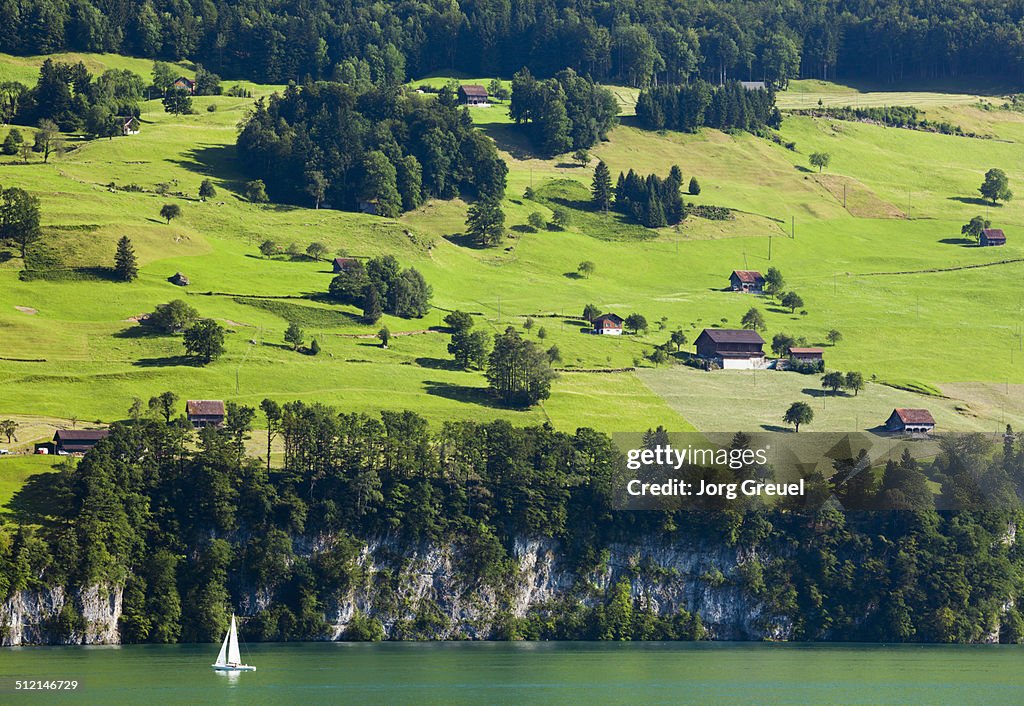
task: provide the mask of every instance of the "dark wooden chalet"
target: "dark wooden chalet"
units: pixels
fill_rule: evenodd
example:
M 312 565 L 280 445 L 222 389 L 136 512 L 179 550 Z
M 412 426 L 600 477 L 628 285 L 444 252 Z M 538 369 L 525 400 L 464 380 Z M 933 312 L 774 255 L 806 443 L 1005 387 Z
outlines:
M 219 400 L 188 400 L 186 404 L 186 412 L 188 421 L 196 428 L 200 428 L 210 426 L 222 426 L 226 417 L 224 402 Z
M 82 454 L 90 450 L 100 441 L 108 437 L 110 433 L 108 429 L 90 429 L 76 430 L 58 429 L 55 434 L 51 443 L 53 452 L 61 455 Z
M 763 291 L 765 280 L 762 274 L 758 271 L 740 270 L 735 270 L 730 276 L 730 286 L 733 291 L 752 292 L 759 292 Z
M 747 369 L 763 367 L 765 362 L 763 348 L 765 341 L 756 331 L 741 329 L 704 329 L 695 342 L 697 356 L 709 362 L 713 362 L 723 369 Z
M 927 409 L 899 408 L 894 410 L 884 425 L 887 431 L 913 433 L 927 433 L 933 431 L 935 424 L 935 420 Z
M 1006 244 L 1006 237 L 1002 229 L 984 229 L 981 234 L 979 240 L 979 245 L 984 246 L 1001 246 Z
M 359 264 L 358 259 L 347 257 L 338 257 L 333 259 L 333 269 L 334 273 L 347 272 L 357 268 Z
M 484 86 L 477 84 L 468 84 L 466 85 L 461 85 L 458 90 L 458 94 L 459 102 L 465 105 L 484 105 L 488 104 L 488 92 Z

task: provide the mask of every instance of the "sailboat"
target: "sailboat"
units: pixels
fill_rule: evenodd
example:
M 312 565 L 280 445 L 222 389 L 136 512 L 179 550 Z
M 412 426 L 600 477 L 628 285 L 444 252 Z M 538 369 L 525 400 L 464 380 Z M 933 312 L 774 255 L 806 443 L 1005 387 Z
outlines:
M 230 627 L 225 637 L 216 661 L 212 666 L 214 670 L 221 671 L 235 672 L 244 671 L 255 671 L 255 667 L 250 665 L 242 664 L 239 649 L 235 616 L 232 615 Z

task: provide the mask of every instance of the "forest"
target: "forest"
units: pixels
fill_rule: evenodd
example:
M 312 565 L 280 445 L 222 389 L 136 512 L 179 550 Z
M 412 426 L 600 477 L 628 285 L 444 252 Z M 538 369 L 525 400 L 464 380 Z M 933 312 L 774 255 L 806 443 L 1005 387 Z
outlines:
M 404 94 L 396 88 L 373 88 L 362 93 L 345 84 L 319 82 L 300 86 L 290 85 L 284 92 L 259 101 L 241 129 L 237 143 L 241 160 L 252 179 L 262 179 L 271 198 L 276 201 L 366 211 L 390 218 L 415 208 L 429 198 L 450 199 L 464 192 L 482 199 L 500 199 L 504 193 L 507 170 L 491 140 L 473 128 L 472 120 L 450 90 L 443 90 L 436 98 Z
M 774 105 L 774 96 L 772 92 L 763 88 L 747 89 L 738 81 L 730 81 L 720 86 L 715 86 L 703 80 L 697 80 L 686 86 L 665 85 L 642 91 L 638 97 L 636 112 L 639 123 L 645 128 L 657 130 L 668 129 L 692 132 L 703 126 L 724 130 L 732 129 L 754 131 L 766 126 L 776 128 L 781 127 L 782 117 L 780 112 Z
M 584 428 L 570 434 L 544 426 L 516 427 L 507 422 L 450 421 L 435 429 L 414 412 L 355 414 L 318 404 L 264 400 L 259 409 L 229 403 L 225 426 L 197 431 L 156 404 L 150 414 L 137 410 L 76 464 L 69 463 L 22 493 L 49 498 L 49 516 L 0 530 L 0 596 L 52 585 L 119 584 L 125 586 L 121 634 L 124 643 L 218 640 L 230 612 L 257 589 L 268 597 L 245 624 L 249 640 L 323 639 L 326 613 L 342 595 L 368 580 L 355 559 L 366 541 L 387 536 L 407 547 L 446 543 L 458 546 L 459 570 L 469 585 L 488 585 L 499 591 L 518 575 L 511 549 L 517 537 L 552 538 L 559 542 L 561 558 L 578 576 L 577 603 L 500 620 L 491 637 L 571 639 L 693 639 L 703 637 L 698 615 L 662 615 L 631 599 L 626 575 L 595 596 L 589 576 L 603 568 L 611 542 L 640 544 L 650 537 L 689 546 L 710 543 L 743 548 L 748 558 L 739 568 L 742 589 L 794 623 L 796 639 L 962 642 L 981 640 L 999 621 L 1002 642 L 1024 640 L 1024 623 L 1013 601 L 1024 577 L 1021 549 L 1006 538 L 1021 526 L 1020 496 L 1024 487 L 1024 435 L 1009 433 L 1001 450 L 974 434 L 949 437 L 934 462 L 924 467 L 907 454 L 876 472 L 855 473 L 860 458 L 840 459 L 833 477 L 808 476 L 809 495 L 823 501 L 804 507 L 801 499 L 769 507 L 754 499 L 728 506 L 715 501 L 685 510 L 623 511 L 614 501 L 622 454 L 607 436 Z M 280 465 L 246 454 L 245 442 L 259 414 L 285 453 Z M 364 615 L 346 639 L 373 639 L 383 632 Z M 70 602 L 52 630 L 72 632 L 81 620 Z M 714 478 L 713 469 L 692 469 L 693 477 Z M 388 581 L 374 584 L 387 604 Z M 400 637 L 431 637 L 410 627 Z M 657 429 L 645 441 L 655 444 L 665 433 Z
M 568 66 L 599 81 L 642 86 L 701 78 L 718 83 L 730 78 L 768 81 L 780 86 L 796 75 L 827 80 L 860 78 L 891 82 L 907 80 L 983 76 L 1000 80 L 1019 79 L 1024 69 L 1023 5 L 996 0 L 915 2 L 868 0 L 797 0 L 788 4 L 741 0 L 702 0 L 692 3 L 549 0 L 527 3 L 501 3 L 478 0 L 383 3 L 366 0 L 281 0 L 270 4 L 259 0 L 143 0 L 1 0 L 0 5 L 0 51 L 18 54 L 43 54 L 66 50 L 119 53 L 172 60 L 192 59 L 225 76 L 274 83 L 333 78 L 348 82 L 359 76 L 385 86 L 434 72 L 462 71 L 472 75 L 510 75 L 524 66 L 546 78 Z

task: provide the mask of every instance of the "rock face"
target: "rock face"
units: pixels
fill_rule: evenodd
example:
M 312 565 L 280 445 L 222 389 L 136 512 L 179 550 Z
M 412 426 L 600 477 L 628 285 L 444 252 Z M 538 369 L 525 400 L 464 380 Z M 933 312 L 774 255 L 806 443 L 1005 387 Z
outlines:
M 101 586 L 97 585 L 68 592 L 60 586 L 41 591 L 24 591 L 16 593 L 0 605 L 0 645 L 7 646 L 49 644 L 84 645 L 116 644 L 120 642 L 118 623 L 122 608 L 122 588 L 118 586 Z
M 433 639 L 493 639 L 500 616 L 524 617 L 531 608 L 558 601 L 569 596 L 593 605 L 602 600 L 605 590 L 627 576 L 633 597 L 645 596 L 654 611 L 666 616 L 682 609 L 699 614 L 710 638 L 722 640 L 788 639 L 793 628 L 786 617 L 774 616 L 746 590 L 736 567 L 754 557 L 742 550 L 717 546 L 686 546 L 651 543 L 609 546 L 603 569 L 580 578 L 563 560 L 560 544 L 551 540 L 518 540 L 512 555 L 519 568 L 513 582 L 499 590 L 467 578 L 460 570 L 457 549 L 449 545 L 401 545 L 390 540 L 376 539 L 365 544 L 358 560 L 365 578 L 356 589 L 338 597 L 324 616 L 331 627 L 329 639 L 340 639 L 356 613 L 379 620 L 388 638 L 404 636 L 402 631 L 428 607 L 438 619 L 426 634 L 416 635 Z M 121 587 L 94 586 L 69 592 L 59 587 L 37 592 L 22 591 L 0 604 L 0 640 L 4 646 L 36 644 L 118 644 L 122 594 Z M 256 586 L 241 599 L 238 612 L 252 616 L 269 607 L 272 597 Z M 331 543 L 328 537 L 312 543 L 296 542 L 296 553 L 309 553 Z M 581 584 L 590 588 L 580 594 Z
M 327 618 L 332 625 L 331 639 L 340 639 L 356 612 L 379 620 L 388 638 L 395 637 L 398 623 L 415 619 L 425 600 L 434 603 L 447 620 L 448 626 L 433 637 L 440 639 L 487 639 L 493 637 L 496 619 L 503 610 L 522 618 L 531 608 L 560 600 L 579 586 L 580 578 L 561 560 L 559 543 L 548 540 L 519 540 L 514 551 L 519 571 L 510 591 L 499 598 L 498 592 L 491 588 L 467 586 L 457 567 L 457 559 L 451 547 L 423 546 L 403 552 L 406 560 L 399 574 L 397 594 L 382 607 L 374 598 L 374 576 L 382 567 L 376 563 L 376 555 L 392 556 L 398 548 L 382 542 L 368 544 L 359 562 L 368 577 L 365 586 L 340 599 Z M 788 617 L 770 615 L 761 602 L 745 591 L 736 571 L 738 565 L 750 557 L 737 550 L 720 547 L 683 547 L 654 544 L 630 545 L 610 545 L 605 569 L 587 577 L 596 598 L 583 601 L 596 604 L 602 594 L 624 576 L 629 577 L 633 598 L 646 597 L 654 611 L 665 616 L 683 609 L 700 615 L 710 638 L 721 640 L 786 640 L 793 630 Z

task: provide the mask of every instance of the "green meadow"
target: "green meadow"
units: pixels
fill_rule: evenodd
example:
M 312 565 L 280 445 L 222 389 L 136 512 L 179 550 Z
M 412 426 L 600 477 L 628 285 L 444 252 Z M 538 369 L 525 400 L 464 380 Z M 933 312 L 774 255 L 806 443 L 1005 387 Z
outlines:
M 45 237 L 39 253 L 54 267 L 43 279 L 21 280 L 21 258 L 0 253 L 0 417 L 15 414 L 108 423 L 125 417 L 132 400 L 172 389 L 182 398 L 224 398 L 254 405 L 262 399 L 321 401 L 354 411 L 413 409 L 432 420 L 506 418 L 518 424 L 549 422 L 565 431 L 588 425 L 605 431 L 639 431 L 658 424 L 674 429 L 712 429 L 729 423 L 777 424 L 788 402 L 811 397 L 818 378 L 787 373 L 761 375 L 754 390 L 741 372 L 698 373 L 674 363 L 656 368 L 643 357 L 680 327 L 692 342 L 705 326 L 736 327 L 749 306 L 763 310 L 770 335 L 783 331 L 819 344 L 830 327 L 843 331 L 843 341 L 825 351 L 829 369 L 861 371 L 873 383 L 856 399 L 832 398 L 812 429 L 871 428 L 896 405 L 932 407 L 942 428 L 993 429 L 1001 419 L 1024 419 L 1019 395 L 998 393 L 1024 381 L 1021 332 L 1024 265 L 1024 202 L 988 207 L 976 193 L 986 169 L 1001 167 L 1018 191 L 1024 189 L 1024 114 L 982 109 L 973 94 L 897 94 L 889 104 L 919 104 L 937 117 L 997 139 L 973 139 L 806 117 L 787 117 L 781 133 L 796 151 L 748 134 L 646 132 L 632 125 L 631 89 L 615 89 L 625 107 L 623 124 L 592 152 L 613 170 L 666 173 L 674 163 L 701 182 L 702 194 L 686 200 L 736 209 L 735 221 L 688 219 L 679 227 L 653 231 L 590 211 L 585 202 L 594 164 L 579 168 L 567 157 L 540 160 L 501 104 L 470 111 L 481 129 L 495 140 L 511 169 L 505 207 L 509 237 L 499 248 L 481 250 L 460 245 L 467 204 L 433 201 L 397 220 L 328 210 L 248 203 L 240 194 L 245 180 L 232 145 L 251 98 L 197 97 L 194 116 L 167 116 L 157 100 L 144 104 L 141 134 L 104 141 L 69 137 L 70 151 L 45 163 L 0 157 L 0 184 L 28 189 L 41 197 Z M 441 319 L 455 307 L 471 312 L 493 332 L 535 319 L 528 336 L 562 352 L 551 399 L 529 411 L 502 409 L 488 397 L 484 376 L 452 367 Z M 421 320 L 386 319 L 372 328 L 361 323 L 355 308 L 332 304 L 323 298 L 332 277 L 327 262 L 260 257 L 257 245 L 267 238 L 304 247 L 314 240 L 357 257 L 389 253 L 420 270 L 433 287 L 436 310 Z M 206 368 L 185 362 L 180 337 L 147 335 L 133 318 L 177 297 L 228 327 L 227 354 Z M 731 269 L 777 267 L 805 302 L 804 311 L 789 312 L 766 298 L 722 291 Z M 586 335 L 579 315 L 587 302 L 622 315 L 640 311 L 651 324 L 647 334 L 617 338 Z M 130 284 L 108 281 L 88 268 L 110 266 L 120 236 L 131 237 L 142 266 L 140 279 Z M 872 94 L 814 82 L 796 82 L 779 104 L 799 108 L 803 101 L 868 99 Z M 982 249 L 962 241 L 959 226 L 980 213 L 1009 234 L 1006 247 Z M 297 320 L 323 350 L 317 358 L 294 352 L 282 339 L 289 320 Z M 574 219 L 566 230 L 534 230 L 525 224 L 533 211 L 549 217 L 554 206 L 568 206 Z M 32 80 L 40 60 L 0 56 L 0 79 Z M 126 67 L 148 76 L 149 62 L 106 56 L 84 56 L 88 67 Z M 832 165 L 820 175 L 806 166 L 811 151 L 828 151 Z M 183 215 L 167 225 L 157 214 L 165 203 L 178 203 Z M 204 203 L 195 195 L 203 178 L 211 178 L 219 193 Z M 386 351 L 373 336 L 382 324 L 397 334 Z M 192 283 L 181 289 L 166 280 L 180 270 Z M 597 264 L 591 278 L 576 275 L 583 259 Z M 754 412 L 737 417 L 729 411 L 744 401 Z

